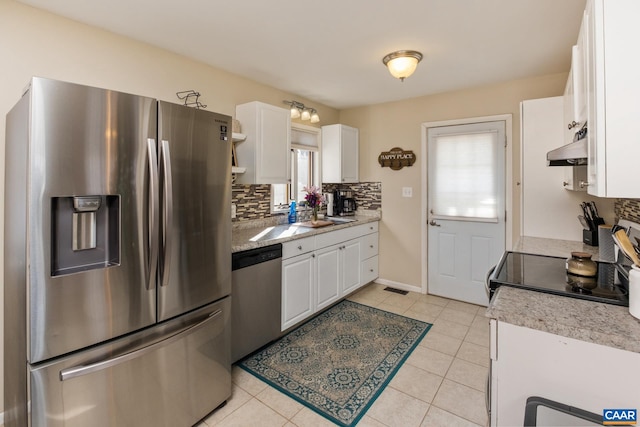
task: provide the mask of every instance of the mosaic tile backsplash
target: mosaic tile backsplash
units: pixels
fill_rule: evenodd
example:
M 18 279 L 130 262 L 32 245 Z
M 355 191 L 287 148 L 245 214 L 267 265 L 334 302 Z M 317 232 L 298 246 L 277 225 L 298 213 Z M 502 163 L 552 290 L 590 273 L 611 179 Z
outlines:
M 234 222 L 258 219 L 282 215 L 284 214 L 272 215 L 270 211 L 271 195 L 271 185 L 267 184 L 261 185 L 248 185 L 234 184 L 232 187 L 232 203 L 236 205 L 236 218 L 232 220 Z M 363 183 L 335 185 L 337 184 L 329 184 L 323 185 L 323 192 L 327 193 L 332 191 L 339 187 L 342 189 L 354 191 L 353 192 L 359 210 L 381 210 L 381 182 L 361 182 Z
M 615 215 L 617 219 L 624 219 L 635 222 L 640 223 L 640 199 L 616 199 L 614 206 Z

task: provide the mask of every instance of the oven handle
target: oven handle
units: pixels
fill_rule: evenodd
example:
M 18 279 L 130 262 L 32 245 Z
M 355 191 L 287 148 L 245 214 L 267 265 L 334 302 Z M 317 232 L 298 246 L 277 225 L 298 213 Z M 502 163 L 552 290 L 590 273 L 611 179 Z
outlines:
M 490 299 L 490 289 L 489 282 L 490 278 L 494 272 L 497 266 L 498 265 L 494 265 L 494 266 L 490 268 L 486 275 L 485 282 L 485 287 L 486 293 L 489 299 Z

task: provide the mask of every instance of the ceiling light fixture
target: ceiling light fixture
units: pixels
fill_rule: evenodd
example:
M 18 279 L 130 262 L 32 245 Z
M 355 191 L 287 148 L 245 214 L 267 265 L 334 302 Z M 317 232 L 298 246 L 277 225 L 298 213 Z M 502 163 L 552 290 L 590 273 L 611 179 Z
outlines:
M 416 69 L 418 64 L 424 56 L 419 52 L 411 50 L 400 50 L 391 53 L 385 56 L 382 61 L 383 63 L 388 69 L 391 75 L 403 81 L 407 77 L 411 76 Z
M 300 111 L 296 106 L 292 105 L 290 111 L 291 118 L 299 118 L 301 114 L 300 115 Z
M 316 110 L 315 109 L 311 109 L 311 113 L 310 120 L 311 123 L 318 123 L 320 120 L 319 116 Z
M 290 101 L 285 100 L 284 103 L 290 105 L 291 117 L 293 119 L 299 118 L 302 120 L 310 120 L 311 123 L 317 123 L 321 120 L 316 109 L 311 107 L 307 107 L 302 103 L 294 100 Z

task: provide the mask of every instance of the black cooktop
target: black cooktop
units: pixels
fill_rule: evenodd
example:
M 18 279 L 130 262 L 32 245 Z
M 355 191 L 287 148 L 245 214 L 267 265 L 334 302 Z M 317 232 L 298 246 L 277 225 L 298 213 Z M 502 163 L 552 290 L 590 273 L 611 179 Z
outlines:
M 628 281 L 624 267 L 609 263 L 597 262 L 598 270 L 595 277 L 586 277 L 578 276 L 567 273 L 565 258 L 555 257 L 514 252 L 505 252 L 490 279 L 489 284 L 492 295 L 499 286 L 504 285 L 542 292 L 618 305 L 628 306 Z

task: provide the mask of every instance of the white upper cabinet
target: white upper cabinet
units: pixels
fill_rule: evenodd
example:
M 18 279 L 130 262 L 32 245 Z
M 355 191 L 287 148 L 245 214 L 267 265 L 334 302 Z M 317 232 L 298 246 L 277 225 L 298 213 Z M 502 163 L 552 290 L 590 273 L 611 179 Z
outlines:
M 586 13 L 583 13 L 583 19 L 578 38 L 577 43 L 572 49 L 571 64 L 571 68 L 565 90 L 564 97 L 565 143 L 569 143 L 573 142 L 574 135 L 584 126 L 587 119 L 587 60 L 585 52 L 586 46 Z
M 344 125 L 339 124 L 322 126 L 322 183 L 357 183 L 359 179 L 358 153 L 359 149 L 359 133 L 358 129 Z
M 588 0 L 584 28 L 586 41 L 587 89 L 588 193 L 599 197 L 640 198 L 640 186 L 633 177 L 633 173 L 640 157 L 640 142 L 637 137 L 636 130 L 640 114 L 640 57 L 633 53 L 633 47 L 640 38 L 640 27 L 637 23 L 637 18 L 640 14 L 640 0 Z
M 246 136 L 245 141 L 236 143 L 236 152 L 238 165 L 246 168 L 245 174 L 237 176 L 236 184 L 283 184 L 288 183 L 290 176 L 290 165 L 291 127 L 290 110 L 259 102 L 251 102 L 236 106 L 236 118 L 241 124 L 243 132 Z

